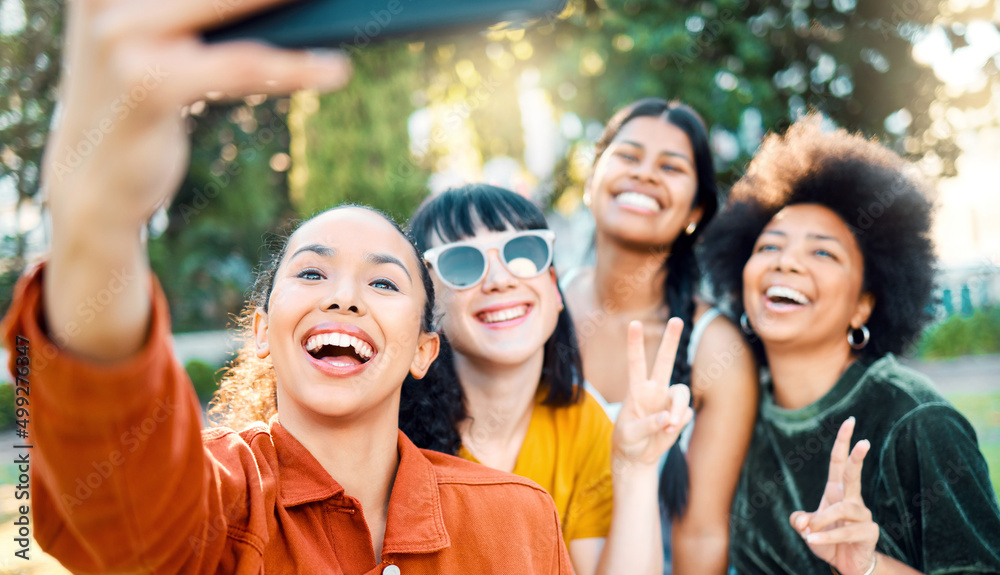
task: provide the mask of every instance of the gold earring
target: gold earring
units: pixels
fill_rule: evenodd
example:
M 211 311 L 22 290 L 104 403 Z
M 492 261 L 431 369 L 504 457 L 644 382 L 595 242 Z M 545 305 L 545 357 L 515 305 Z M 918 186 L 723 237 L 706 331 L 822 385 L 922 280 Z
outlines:
M 697 228 L 697 223 L 693 221 L 688 224 L 688 225 L 685 229 L 685 231 L 686 235 L 690 235 L 694 233 L 694 232 Z

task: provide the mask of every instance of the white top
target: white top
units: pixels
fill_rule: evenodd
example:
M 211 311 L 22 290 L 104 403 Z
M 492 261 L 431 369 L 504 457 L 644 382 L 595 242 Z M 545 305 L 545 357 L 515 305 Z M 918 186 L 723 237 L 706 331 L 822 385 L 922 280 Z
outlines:
M 722 314 L 717 308 L 713 307 L 704 312 L 695 323 L 692 330 L 687 350 L 688 364 L 693 363 L 699 343 L 708 325 Z M 608 402 L 595 387 L 591 385 L 588 381 L 584 381 L 584 387 L 598 402 L 608 415 L 612 422 L 616 421 L 618 415 L 622 407 L 622 402 Z M 681 450 L 686 453 L 694 427 L 694 418 L 682 431 L 679 441 Z M 660 463 L 661 470 L 666 457 L 666 453 Z

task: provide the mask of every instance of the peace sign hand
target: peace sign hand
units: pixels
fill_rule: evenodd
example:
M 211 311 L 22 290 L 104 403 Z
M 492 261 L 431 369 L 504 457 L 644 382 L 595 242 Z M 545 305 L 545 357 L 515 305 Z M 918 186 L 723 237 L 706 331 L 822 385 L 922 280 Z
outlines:
M 875 549 L 879 536 L 879 526 L 873 521 L 871 511 L 866 507 L 861 494 L 861 476 L 863 461 L 871 446 L 867 440 L 858 441 L 853 450 L 849 450 L 855 423 L 854 417 L 850 417 L 841 425 L 831 453 L 828 482 L 818 509 L 811 513 L 797 511 L 791 514 L 790 523 L 806 540 L 807 544 L 816 556 L 828 563 L 843 575 L 862 575 L 870 572 L 875 563 Z
M 615 456 L 631 463 L 655 465 L 663 454 L 674 444 L 683 428 L 693 418 L 693 410 L 689 407 L 690 389 L 684 384 L 670 385 L 669 379 L 672 371 L 684 321 L 673 317 L 668 322 L 653 366 L 652 375 L 648 377 L 641 321 L 632 321 L 628 328 L 628 355 L 629 387 L 613 433 L 613 452 Z

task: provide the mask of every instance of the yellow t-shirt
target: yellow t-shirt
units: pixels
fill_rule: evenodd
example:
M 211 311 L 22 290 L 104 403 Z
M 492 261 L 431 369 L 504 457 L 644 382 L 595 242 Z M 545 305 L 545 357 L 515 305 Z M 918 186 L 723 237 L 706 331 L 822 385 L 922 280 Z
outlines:
M 567 546 L 575 539 L 607 536 L 610 528 L 613 497 L 611 467 L 611 438 L 613 426 L 606 413 L 589 393 L 581 389 L 581 401 L 569 406 L 559 407 L 542 405 L 548 391 L 539 389 L 527 432 L 512 473 L 534 480 L 551 495 L 559 512 L 563 536 Z M 463 445 L 457 455 L 473 462 L 479 462 Z

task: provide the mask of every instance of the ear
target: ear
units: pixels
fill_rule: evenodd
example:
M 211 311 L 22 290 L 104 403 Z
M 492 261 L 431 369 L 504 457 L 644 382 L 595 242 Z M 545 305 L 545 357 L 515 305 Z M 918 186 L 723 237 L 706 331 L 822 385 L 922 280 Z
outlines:
M 555 288 L 559 309 L 561 312 L 564 307 L 564 303 L 562 295 L 559 289 L 558 278 L 556 271 L 554 266 L 550 266 L 549 270 L 552 281 Z
M 410 367 L 410 374 L 416 379 L 421 379 L 425 376 L 431 365 L 438 355 L 440 347 L 440 340 L 439 335 L 435 332 L 422 332 L 419 336 L 417 349 Z
M 685 223 L 685 227 L 691 222 L 693 222 L 700 225 L 700 222 L 704 214 L 704 208 L 700 203 L 691 209 L 689 220 Z
M 869 292 L 861 293 L 855 313 L 852 317 L 850 324 L 852 328 L 859 329 L 863 325 L 867 323 L 869 319 L 875 304 L 875 298 L 873 294 Z
M 255 311 L 253 321 L 253 328 L 256 352 L 257 357 L 262 359 L 269 356 L 268 323 L 268 315 L 263 309 L 258 307 Z

